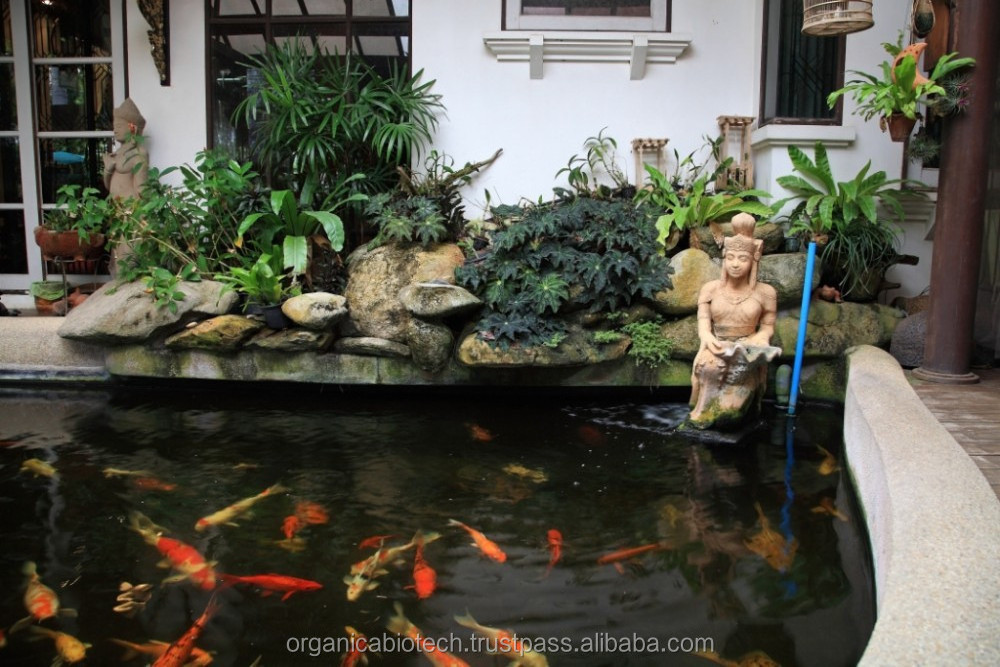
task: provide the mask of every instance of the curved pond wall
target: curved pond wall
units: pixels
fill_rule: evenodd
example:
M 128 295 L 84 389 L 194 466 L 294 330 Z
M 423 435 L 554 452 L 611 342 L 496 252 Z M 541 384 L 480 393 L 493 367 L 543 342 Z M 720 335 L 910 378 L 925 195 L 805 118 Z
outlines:
M 844 419 L 845 455 L 865 516 L 873 554 L 878 619 L 860 665 L 1000 665 L 1000 529 L 1000 502 L 975 464 L 921 402 L 894 358 L 880 348 L 861 346 L 848 351 L 848 380 Z

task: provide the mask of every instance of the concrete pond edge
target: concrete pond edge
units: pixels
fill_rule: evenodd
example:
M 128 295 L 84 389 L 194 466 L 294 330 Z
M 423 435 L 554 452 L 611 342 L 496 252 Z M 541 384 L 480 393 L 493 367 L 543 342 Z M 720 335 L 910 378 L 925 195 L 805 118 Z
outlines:
M 883 349 L 860 345 L 847 351 L 848 377 L 844 419 L 845 459 L 860 501 L 871 542 L 877 606 L 876 624 L 859 665 L 1000 665 L 1000 502 L 975 464 L 923 404 L 907 380 L 897 361 Z

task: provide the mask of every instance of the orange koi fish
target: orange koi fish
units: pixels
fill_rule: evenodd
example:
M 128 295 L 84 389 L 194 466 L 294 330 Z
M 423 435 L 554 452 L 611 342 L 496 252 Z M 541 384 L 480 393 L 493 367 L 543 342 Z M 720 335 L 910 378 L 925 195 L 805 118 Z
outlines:
M 134 512 L 130 514 L 130 527 L 142 536 L 147 543 L 155 547 L 165 557 L 160 565 L 171 567 L 178 571 L 178 575 L 165 579 L 163 583 L 171 583 L 185 579 L 189 579 L 204 590 L 213 590 L 216 584 L 216 576 L 212 565 L 194 548 L 178 540 L 162 536 L 164 529 L 156 525 L 147 517 L 138 512 Z
M 151 476 L 142 476 L 140 477 L 134 477 L 132 481 L 133 486 L 141 490 L 149 490 L 170 492 L 176 490 L 177 484 L 163 481 Z
M 309 524 L 314 525 L 327 523 L 329 520 L 329 513 L 323 506 L 317 503 L 309 501 L 299 501 L 295 507 L 295 516 L 304 524 Z
M 494 439 L 494 435 L 489 430 L 474 423 L 465 423 L 471 438 L 480 442 L 489 442 Z
M 358 665 L 368 665 L 368 659 L 365 653 L 367 646 L 367 637 L 350 626 L 345 626 L 345 630 L 349 637 L 351 649 L 341 657 L 340 667 L 355 667 Z
M 469 667 L 468 663 L 453 655 L 437 648 L 433 641 L 425 641 L 426 637 L 403 613 L 402 605 L 398 602 L 393 604 L 396 614 L 387 620 L 387 630 L 412 639 L 420 646 L 422 655 L 436 667 Z
M 297 515 L 289 515 L 283 520 L 282 527 L 282 531 L 285 536 L 286 540 L 292 540 L 296 533 L 303 529 L 305 525 L 298 517 Z
M 318 582 L 284 575 L 272 574 L 241 576 L 219 573 L 219 578 L 224 582 L 230 584 L 242 583 L 252 585 L 262 590 L 262 596 L 266 597 L 276 592 L 285 593 L 280 600 L 284 601 L 297 592 L 320 590 L 323 586 Z
M 72 664 L 85 660 L 87 648 L 90 648 L 91 644 L 85 644 L 75 637 L 66 633 L 52 630 L 41 626 L 33 626 L 32 631 L 37 634 L 48 637 L 54 640 L 57 653 L 57 658 L 53 661 L 53 665 L 57 665 L 65 663 Z
M 157 658 L 152 667 L 180 667 L 188 663 L 195 648 L 195 644 L 208 622 L 220 607 L 213 594 L 202 613 L 182 636 L 174 642 Z
M 531 650 L 531 644 L 518 639 L 513 633 L 507 630 L 481 625 L 468 612 L 463 616 L 454 616 L 455 622 L 484 636 L 489 640 L 487 651 L 492 654 L 504 656 L 522 667 L 548 667 L 546 655 Z
M 606 441 L 604 434 L 594 426 L 587 424 L 581 426 L 576 430 L 581 440 L 586 444 L 593 447 L 603 446 Z
M 490 540 L 482 533 L 461 522 L 453 519 L 449 519 L 448 524 L 460 527 L 470 534 L 473 540 L 473 546 L 477 546 L 483 554 L 495 561 L 501 563 L 505 562 L 507 557 L 506 555 L 497 544 Z
M 666 549 L 666 547 L 659 543 L 652 543 L 640 546 L 622 549 L 600 556 L 597 560 L 597 564 L 607 564 L 616 563 L 649 552 Z
M 827 514 L 841 521 L 846 522 L 848 521 L 848 517 L 838 510 L 834 505 L 832 499 L 824 497 L 817 506 L 811 508 L 811 513 L 818 513 Z
M 358 549 L 371 548 L 379 548 L 385 540 L 397 537 L 394 535 L 376 535 L 363 539 L 358 545 Z
M 436 532 L 425 532 L 418 530 L 408 543 L 391 548 L 380 547 L 376 553 L 369 557 L 352 565 L 351 574 L 357 574 L 366 569 L 379 568 L 390 562 L 400 561 L 402 553 L 412 548 L 421 542 L 425 545 L 440 538 L 440 534 Z
M 238 501 L 223 509 L 201 518 L 195 523 L 195 530 L 201 532 L 212 526 L 223 524 L 236 526 L 233 520 L 249 511 L 253 505 L 262 499 L 288 490 L 287 488 L 279 484 L 275 484 L 256 495 Z
M 424 541 L 422 535 L 417 542 L 414 556 L 413 575 L 414 582 L 413 586 L 406 586 L 415 590 L 418 599 L 427 599 L 436 589 L 436 584 L 437 576 L 435 570 L 428 565 L 423 557 Z
M 824 454 L 824 458 L 818 468 L 818 472 L 822 475 L 828 475 L 839 470 L 836 459 L 830 452 L 818 444 L 817 448 Z
M 144 655 L 154 658 L 160 658 L 171 645 L 168 643 L 154 640 L 141 644 L 110 637 L 110 641 L 127 649 L 121 658 L 124 663 L 140 655 Z M 206 651 L 193 646 L 185 667 L 207 667 L 213 660 L 213 656 Z
M 550 557 L 546 571 L 545 576 L 549 574 L 552 568 L 561 560 L 563 544 L 563 540 L 561 532 L 556 529 L 550 529 L 547 533 L 547 546 L 550 553 Z

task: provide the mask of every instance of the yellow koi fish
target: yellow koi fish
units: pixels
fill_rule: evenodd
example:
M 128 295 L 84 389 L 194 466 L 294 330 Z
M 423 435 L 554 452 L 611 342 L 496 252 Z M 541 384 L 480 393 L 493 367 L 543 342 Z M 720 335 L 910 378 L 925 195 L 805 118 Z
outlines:
M 39 626 L 33 626 L 32 631 L 37 634 L 48 637 L 54 640 L 57 653 L 57 657 L 53 660 L 53 665 L 56 666 L 64 663 L 73 664 L 84 660 L 86 656 L 86 651 L 91 645 L 82 642 L 71 635 Z
M 252 506 L 262 499 L 289 490 L 280 484 L 275 484 L 257 495 L 248 497 L 234 503 L 225 508 L 207 516 L 198 519 L 195 525 L 195 530 L 201 532 L 212 526 L 223 524 L 235 526 L 234 519 L 249 511 Z
M 817 506 L 811 508 L 811 513 L 826 514 L 844 522 L 848 522 L 848 517 L 841 512 L 834 506 L 833 501 L 829 498 L 823 498 Z
M 768 520 L 764 514 L 759 503 L 754 503 L 761 525 L 761 530 L 749 540 L 745 540 L 746 546 L 752 551 L 763 558 L 775 571 L 786 572 L 790 567 L 798 547 L 798 542 L 794 538 L 789 542 L 780 534 L 772 529 Z
M 122 469 L 111 467 L 103 468 L 103 473 L 106 478 L 111 478 L 121 476 L 149 476 L 152 474 L 144 470 L 134 470 Z
M 530 644 L 518 639 L 512 632 L 479 624 L 468 612 L 463 616 L 454 616 L 455 622 L 484 636 L 489 640 L 487 651 L 496 655 L 501 655 L 515 662 L 522 667 L 548 667 L 546 655 L 531 650 Z
M 378 582 L 374 581 L 375 577 L 387 574 L 387 570 L 379 568 L 384 547 L 380 546 L 373 556 L 362 561 L 363 568 L 356 572 L 352 569 L 352 574 L 345 575 L 343 581 L 347 586 L 346 598 L 349 602 L 357 601 L 363 593 L 369 590 L 373 590 L 379 586 Z
M 818 468 L 818 472 L 822 475 L 829 475 L 839 470 L 836 459 L 828 450 L 817 444 L 817 448 L 824 454 L 824 458 Z
M 57 471 L 53 466 L 37 458 L 30 458 L 21 464 L 20 472 L 30 472 L 36 477 L 42 476 L 51 478 L 56 475 Z

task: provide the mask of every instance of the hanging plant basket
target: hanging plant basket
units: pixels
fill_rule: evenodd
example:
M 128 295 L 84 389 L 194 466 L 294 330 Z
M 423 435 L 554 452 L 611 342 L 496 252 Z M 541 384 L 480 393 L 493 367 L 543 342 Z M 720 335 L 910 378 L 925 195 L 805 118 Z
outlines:
M 803 21 L 802 32 L 809 35 L 820 36 L 830 36 L 843 35 L 861 31 L 873 26 L 872 0 L 803 0 Z
M 890 137 L 893 142 L 902 142 L 907 139 L 915 126 L 916 120 L 899 113 L 881 119 L 880 124 L 883 131 L 888 130 Z

